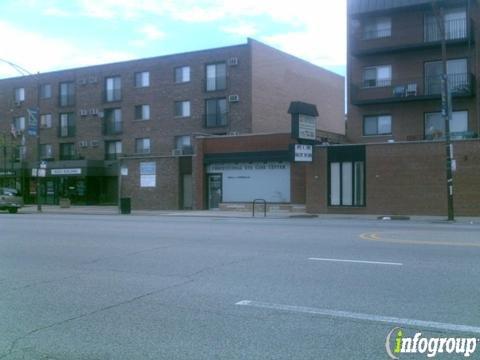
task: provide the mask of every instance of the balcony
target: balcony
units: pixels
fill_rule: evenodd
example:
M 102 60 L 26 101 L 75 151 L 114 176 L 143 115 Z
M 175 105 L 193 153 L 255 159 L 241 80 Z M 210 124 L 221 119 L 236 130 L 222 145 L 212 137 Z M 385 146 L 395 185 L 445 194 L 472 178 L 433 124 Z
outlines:
M 435 22 L 417 22 L 401 28 L 384 28 L 366 32 L 358 31 L 350 35 L 350 53 L 356 56 L 369 55 L 383 53 L 397 52 L 427 48 L 440 47 L 442 34 Z M 461 19 L 445 21 L 446 37 L 447 45 L 462 44 L 468 44 L 474 41 L 474 20 L 468 19 Z
M 119 88 L 115 89 L 108 89 L 104 91 L 104 96 L 103 94 L 104 102 L 112 102 L 121 101 L 122 99 L 122 93 L 121 89 L 117 89 Z
M 470 131 L 466 131 L 462 132 L 451 132 L 450 135 L 451 140 L 459 140 L 474 139 L 478 137 L 478 134 L 474 132 Z M 425 140 L 444 140 L 445 138 L 442 134 L 438 135 L 435 135 L 431 134 L 429 135 L 425 135 Z
M 64 137 L 74 137 L 75 135 L 75 126 L 60 126 L 58 129 L 58 136 L 63 138 Z
M 107 120 L 104 122 L 103 133 L 105 135 L 117 135 L 122 133 L 122 121 L 113 121 Z
M 205 121 L 205 127 L 208 128 L 223 127 L 227 126 L 227 114 L 229 113 L 222 113 L 218 112 L 216 113 L 206 114 L 204 115 Z
M 441 76 L 435 76 L 433 77 L 427 77 L 406 79 L 382 80 L 366 80 L 359 84 L 351 84 L 351 103 L 355 105 L 364 105 L 386 103 L 392 103 L 440 99 L 442 88 Z M 453 97 L 470 97 L 475 95 L 475 79 L 473 74 L 467 73 L 461 74 L 452 74 L 448 75 L 449 88 Z

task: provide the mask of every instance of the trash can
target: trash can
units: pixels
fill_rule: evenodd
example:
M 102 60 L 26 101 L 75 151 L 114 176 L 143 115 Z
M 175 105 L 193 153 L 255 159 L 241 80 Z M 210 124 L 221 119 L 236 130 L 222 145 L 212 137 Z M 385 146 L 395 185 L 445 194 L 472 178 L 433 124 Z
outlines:
M 121 214 L 130 214 L 131 212 L 131 199 L 129 198 L 121 198 L 120 201 L 120 210 Z

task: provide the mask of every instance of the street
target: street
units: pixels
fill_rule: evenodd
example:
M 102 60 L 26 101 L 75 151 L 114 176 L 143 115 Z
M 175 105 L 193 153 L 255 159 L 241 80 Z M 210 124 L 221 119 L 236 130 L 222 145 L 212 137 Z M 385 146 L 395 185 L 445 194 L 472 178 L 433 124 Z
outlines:
M 20 214 L 14 216 L 2 213 L 0 217 L 0 359 L 54 360 L 161 359 L 388 359 L 385 346 L 387 334 L 395 327 L 401 327 L 411 334 L 418 330 L 427 336 L 480 337 L 479 287 L 480 271 L 480 224 L 413 221 L 386 221 L 359 219 L 287 219 L 144 216 Z M 480 350 L 469 358 L 480 358 Z M 402 358 L 427 358 L 409 355 Z

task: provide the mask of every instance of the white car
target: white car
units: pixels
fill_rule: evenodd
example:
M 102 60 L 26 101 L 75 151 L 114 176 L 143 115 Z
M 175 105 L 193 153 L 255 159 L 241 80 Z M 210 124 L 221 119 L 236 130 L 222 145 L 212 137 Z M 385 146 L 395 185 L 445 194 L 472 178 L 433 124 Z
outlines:
M 8 210 L 9 213 L 17 213 L 19 208 L 23 207 L 23 200 L 19 193 L 16 189 L 2 187 L 0 190 L 0 210 Z

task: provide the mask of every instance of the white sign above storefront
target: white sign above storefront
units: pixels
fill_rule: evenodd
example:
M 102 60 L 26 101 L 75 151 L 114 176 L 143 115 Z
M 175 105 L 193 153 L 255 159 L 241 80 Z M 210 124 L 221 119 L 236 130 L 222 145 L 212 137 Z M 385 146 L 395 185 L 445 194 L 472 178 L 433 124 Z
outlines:
M 80 168 L 70 168 L 66 169 L 52 169 L 51 171 L 51 175 L 81 175 L 82 173 L 82 169 Z
M 309 145 L 295 144 L 294 153 L 294 161 L 297 162 L 312 162 L 313 160 L 313 146 Z

